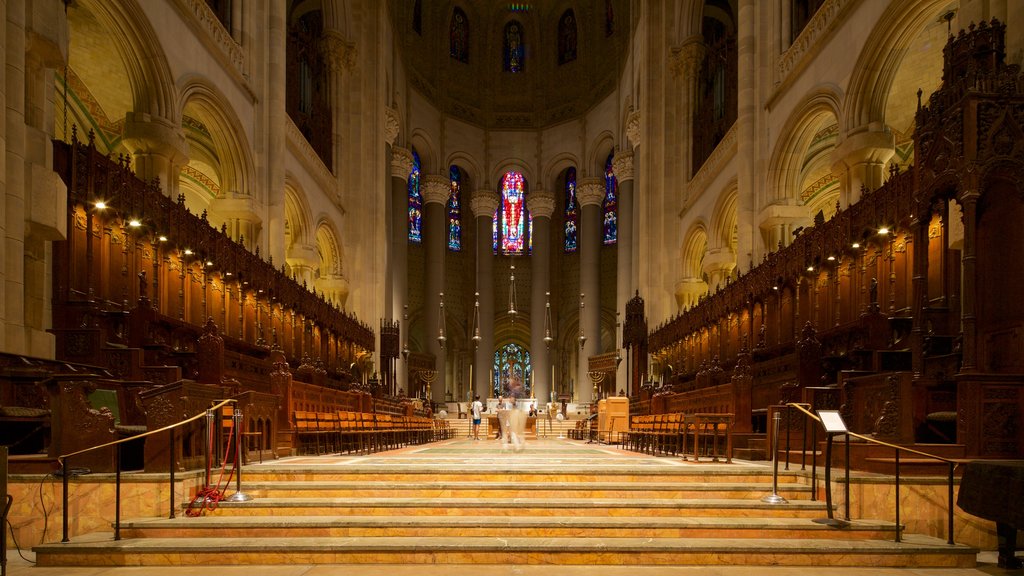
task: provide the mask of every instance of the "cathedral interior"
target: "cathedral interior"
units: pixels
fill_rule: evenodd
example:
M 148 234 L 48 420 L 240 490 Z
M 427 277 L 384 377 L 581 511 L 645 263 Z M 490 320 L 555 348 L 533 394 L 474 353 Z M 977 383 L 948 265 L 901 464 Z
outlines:
M 47 474 L 70 453 L 93 472 L 199 470 L 212 442 L 197 426 L 77 456 L 78 451 L 173 426 L 228 398 L 242 415 L 248 461 L 299 456 L 324 439 L 372 451 L 465 435 L 466 407 L 478 395 L 494 411 L 498 397 L 513 395 L 593 442 L 614 433 L 641 451 L 685 452 L 691 428 L 728 432 L 730 460 L 772 461 L 772 433 L 817 454 L 819 439 L 793 421 L 834 410 L 848 431 L 893 446 L 925 451 L 944 462 L 1024 460 L 1024 217 L 1024 3 L 1013 0 L 591 0 L 540 2 L 441 0 L 7 0 L 2 170 L 4 250 L 0 252 L 0 416 L 12 474 Z M 867 439 L 847 447 L 846 461 L 864 473 L 893 474 L 893 464 Z M 25 519 L 19 533 L 38 543 L 38 521 Z M 913 460 L 919 474 L 946 470 Z M 614 403 L 624 415 L 604 416 Z

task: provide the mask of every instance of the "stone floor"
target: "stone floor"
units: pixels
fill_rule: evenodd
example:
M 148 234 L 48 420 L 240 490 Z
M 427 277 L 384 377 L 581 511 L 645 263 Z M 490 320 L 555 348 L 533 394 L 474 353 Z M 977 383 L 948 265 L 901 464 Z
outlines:
M 806 576 L 812 572 L 814 576 L 902 576 L 930 574 L 948 576 L 961 576 L 987 574 L 1024 574 L 1024 570 L 1009 572 L 995 566 L 995 552 L 981 552 L 978 557 L 979 567 L 974 569 L 960 569 L 815 567 L 689 566 L 563 566 L 471 565 L 315 565 L 219 566 L 159 567 L 152 566 L 71 568 L 65 567 L 34 567 L 32 551 L 9 550 L 7 575 L 18 576 L 183 576 L 215 574 L 221 576 L 323 576 L 336 574 L 350 576 L 385 574 L 389 576 L 469 576 L 652 576 L 656 575 L 731 576 L 765 575 L 774 576 Z M 379 468 L 392 472 L 429 466 L 442 470 L 467 470 L 572 468 L 579 466 L 634 470 L 643 475 L 644 467 L 694 466 L 677 459 L 661 460 L 603 445 L 547 440 L 528 442 L 525 450 L 518 453 L 505 450 L 494 439 L 477 442 L 462 439 L 441 443 L 415 447 L 367 456 L 305 456 L 263 463 L 268 467 L 338 467 Z M 761 463 L 736 462 L 739 467 L 765 465 Z M 251 471 L 259 470 L 261 464 L 245 467 Z
M 7 576 L 207 576 L 215 571 L 218 576 L 363 576 L 381 575 L 394 576 L 656 576 L 669 575 L 692 576 L 808 576 L 811 569 L 797 566 L 789 567 L 713 566 L 641 567 L 619 566 L 523 566 L 489 565 L 402 566 L 394 565 L 336 565 L 157 567 L 152 566 L 105 568 L 34 567 L 31 563 L 19 557 L 17 549 L 8 553 Z M 870 567 L 862 568 L 840 567 L 817 567 L 813 569 L 814 576 L 976 576 L 990 574 L 1024 574 L 1024 570 L 1007 571 L 995 567 L 995 552 L 983 552 L 978 555 L 979 567 L 974 569 L 901 569 Z M 34 558 L 33 553 L 25 551 L 24 556 L 30 560 Z

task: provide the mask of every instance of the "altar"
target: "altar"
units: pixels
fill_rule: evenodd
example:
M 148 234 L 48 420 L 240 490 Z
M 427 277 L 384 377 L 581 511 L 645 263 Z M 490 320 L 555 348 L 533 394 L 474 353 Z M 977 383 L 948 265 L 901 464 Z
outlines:
M 494 414 L 488 414 L 487 419 L 490 433 L 496 433 L 499 428 L 498 415 Z M 527 434 L 536 433 L 536 422 L 537 418 L 528 416 L 526 419 L 525 431 Z

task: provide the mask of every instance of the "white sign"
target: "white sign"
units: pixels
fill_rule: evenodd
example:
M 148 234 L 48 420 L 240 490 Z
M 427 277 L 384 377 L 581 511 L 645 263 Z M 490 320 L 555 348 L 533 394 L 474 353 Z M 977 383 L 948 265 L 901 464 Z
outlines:
M 847 428 L 842 418 L 837 410 L 818 410 L 817 413 L 821 420 L 821 422 L 827 433 L 843 433 L 847 432 Z

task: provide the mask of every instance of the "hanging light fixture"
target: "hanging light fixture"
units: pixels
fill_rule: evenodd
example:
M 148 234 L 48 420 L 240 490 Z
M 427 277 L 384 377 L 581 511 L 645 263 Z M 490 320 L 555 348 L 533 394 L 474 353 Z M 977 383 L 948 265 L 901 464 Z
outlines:
M 405 330 L 406 331 L 402 332 L 403 336 L 403 347 L 402 352 L 403 358 L 408 359 L 410 352 L 408 345 L 408 338 L 409 322 L 408 305 L 404 305 L 403 318 L 405 326 Z
M 473 335 L 471 339 L 476 346 L 482 339 L 480 332 L 479 303 L 479 292 L 475 292 L 475 300 L 473 316 Z
M 546 300 L 546 304 L 544 324 L 544 335 L 543 339 L 547 347 L 549 347 L 553 341 L 552 330 L 552 324 L 550 300 L 550 292 L 545 292 Z
M 580 295 L 580 302 L 579 325 L 579 334 L 578 339 L 581 350 L 584 346 L 586 341 L 586 337 L 584 334 L 583 325 L 584 311 L 585 307 L 584 302 L 585 295 L 582 292 Z
M 441 348 L 444 349 L 446 342 L 445 326 L 444 297 L 444 293 L 439 293 L 439 308 L 438 331 L 438 341 Z
M 510 264 L 510 269 L 509 303 L 508 314 L 512 322 L 514 323 L 517 314 L 516 305 L 516 299 L 515 278 L 514 271 L 515 269 L 514 264 Z

